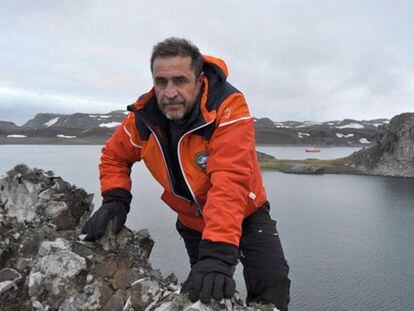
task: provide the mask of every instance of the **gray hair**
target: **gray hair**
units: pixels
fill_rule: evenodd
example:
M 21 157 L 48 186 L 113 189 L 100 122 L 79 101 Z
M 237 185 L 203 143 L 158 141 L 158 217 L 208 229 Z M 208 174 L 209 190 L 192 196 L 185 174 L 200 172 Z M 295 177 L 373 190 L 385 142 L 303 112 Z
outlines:
M 186 57 L 188 56 L 191 57 L 191 67 L 194 71 L 196 79 L 201 75 L 202 71 L 203 63 L 203 57 L 198 48 L 198 47 L 188 40 L 181 38 L 172 37 L 164 40 L 156 44 L 153 48 L 151 58 L 151 73 L 153 70 L 153 65 L 155 58 L 159 57 L 161 58 L 165 58 L 177 56 Z

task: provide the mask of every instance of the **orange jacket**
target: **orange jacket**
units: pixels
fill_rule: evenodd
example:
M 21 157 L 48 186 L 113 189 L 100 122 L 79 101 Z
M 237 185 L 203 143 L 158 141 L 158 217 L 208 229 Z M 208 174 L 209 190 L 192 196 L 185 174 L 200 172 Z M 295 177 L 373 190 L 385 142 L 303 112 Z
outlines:
M 161 199 L 178 213 L 178 217 L 183 224 L 190 228 L 202 232 L 202 238 L 216 242 L 224 242 L 238 246 L 241 234 L 241 228 L 243 219 L 253 213 L 258 207 L 266 202 L 266 194 L 262 182 L 262 178 L 256 155 L 253 122 L 243 95 L 226 81 L 227 75 L 227 68 L 224 61 L 205 55 L 203 68 L 205 73 L 203 91 L 201 95 L 198 118 L 178 142 L 178 152 L 180 167 L 192 197 L 191 201 L 174 193 L 169 164 L 164 152 L 168 152 L 165 143 L 166 138 L 159 120 L 159 113 L 153 89 L 127 108 L 131 111 L 126 117 L 102 150 L 101 162 L 99 166 L 102 193 L 116 188 L 131 189 L 130 171 L 133 163 L 142 159 L 155 178 L 165 189 Z

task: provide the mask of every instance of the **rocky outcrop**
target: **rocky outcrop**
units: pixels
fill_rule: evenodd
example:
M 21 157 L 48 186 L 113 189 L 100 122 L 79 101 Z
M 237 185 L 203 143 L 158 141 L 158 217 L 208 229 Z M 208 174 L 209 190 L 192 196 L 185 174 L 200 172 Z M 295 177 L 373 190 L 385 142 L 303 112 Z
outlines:
M 404 113 L 393 118 L 387 126 L 382 126 L 375 145 L 369 148 L 365 148 L 347 157 L 338 159 L 328 160 L 306 159 L 308 160 L 287 160 L 265 159 L 260 162 L 262 168 L 273 169 L 286 173 L 299 174 L 348 174 L 371 175 L 399 177 L 414 177 L 414 113 Z
M 275 157 L 273 156 L 262 152 L 256 151 L 257 157 L 259 162 L 266 161 L 270 161 L 275 160 Z
M 79 237 L 80 229 L 91 213 L 92 196 L 83 190 L 71 185 L 52 173 L 37 169 L 30 169 L 24 165 L 19 165 L 7 173 L 6 177 L 0 180 L 0 300 L 1 310 L 146 310 L 253 310 L 274 310 L 274 307 L 258 306 L 245 307 L 238 296 L 231 300 L 224 300 L 207 306 L 198 302 L 193 304 L 186 297 L 179 294 L 180 287 L 174 274 L 164 278 L 159 271 L 152 268 L 148 260 L 154 243 L 146 230 L 136 232 L 125 228 L 115 237 L 109 230 L 101 240 L 95 243 L 82 241 Z
M 382 127 L 377 140 L 377 144 L 369 149 L 365 149 L 355 153 L 345 160 L 347 165 L 355 167 L 364 174 L 390 176 L 407 177 L 414 177 L 414 113 L 403 113 L 392 118 L 388 126 Z

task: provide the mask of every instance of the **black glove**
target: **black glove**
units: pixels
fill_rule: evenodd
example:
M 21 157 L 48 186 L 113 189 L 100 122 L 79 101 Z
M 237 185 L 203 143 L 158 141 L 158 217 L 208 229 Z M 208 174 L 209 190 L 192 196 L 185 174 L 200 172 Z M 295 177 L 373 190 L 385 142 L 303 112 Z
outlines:
M 189 276 L 182 286 L 181 293 L 188 293 L 190 301 L 195 302 L 199 299 L 204 303 L 209 303 L 212 298 L 218 301 L 224 298 L 231 298 L 235 292 L 235 283 L 233 279 L 234 266 L 237 264 L 238 256 L 238 248 L 227 243 L 213 242 L 206 240 L 200 241 L 199 256 L 199 261 L 193 265 Z
M 84 240 L 87 241 L 92 241 L 100 239 L 104 234 L 109 221 L 112 220 L 112 232 L 115 234 L 119 232 L 123 227 L 126 221 L 127 215 L 130 209 L 130 204 L 132 196 L 129 192 L 123 189 L 115 189 L 104 194 L 102 205 L 92 216 L 86 223 L 82 229 L 82 234 L 87 234 Z

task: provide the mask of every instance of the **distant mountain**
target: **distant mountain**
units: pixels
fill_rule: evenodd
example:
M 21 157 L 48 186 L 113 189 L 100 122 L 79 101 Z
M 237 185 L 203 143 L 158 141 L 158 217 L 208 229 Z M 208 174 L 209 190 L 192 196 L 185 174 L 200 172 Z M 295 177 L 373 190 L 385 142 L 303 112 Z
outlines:
M 15 123 L 7 121 L 0 121 L 0 129 L 11 129 L 9 130 L 17 129 L 19 128 Z
M 6 122 L 0 123 L 0 143 L 15 143 L 54 144 L 102 144 L 109 138 L 125 116 L 127 112 L 118 110 L 110 112 L 106 114 L 89 114 L 83 113 L 67 114 L 40 113 L 20 127 L 17 126 L 12 128 L 5 125 Z
M 110 136 L 126 115 L 126 111 L 118 110 L 103 114 L 89 114 L 85 113 L 65 114 L 40 113 L 22 126 L 18 126 L 11 122 L 0 121 L 0 143 L 4 144 L 11 143 L 56 144 L 103 144 Z M 293 121 L 275 122 L 268 118 L 255 118 L 254 121 L 257 144 L 294 145 L 339 146 L 362 146 L 374 144 L 381 128 L 390 121 L 386 119 L 365 120 L 361 121 L 349 119 L 339 121 L 317 122 L 307 121 L 303 122 Z
M 316 122 L 308 121 L 302 122 L 296 121 L 274 122 L 266 117 L 261 119 L 255 119 L 255 124 L 256 140 L 257 144 L 274 144 L 297 145 L 337 146 L 360 146 L 369 145 L 374 143 L 381 127 L 385 126 L 390 121 L 387 119 L 361 120 L 345 119 L 341 121 Z
M 43 129 L 47 128 L 62 129 L 78 129 L 108 128 L 113 128 L 120 124 L 120 123 L 127 113 L 123 111 L 113 111 L 106 114 L 93 114 L 77 113 L 70 115 L 43 113 L 38 114 L 32 119 L 25 123 L 22 127 L 28 129 Z

